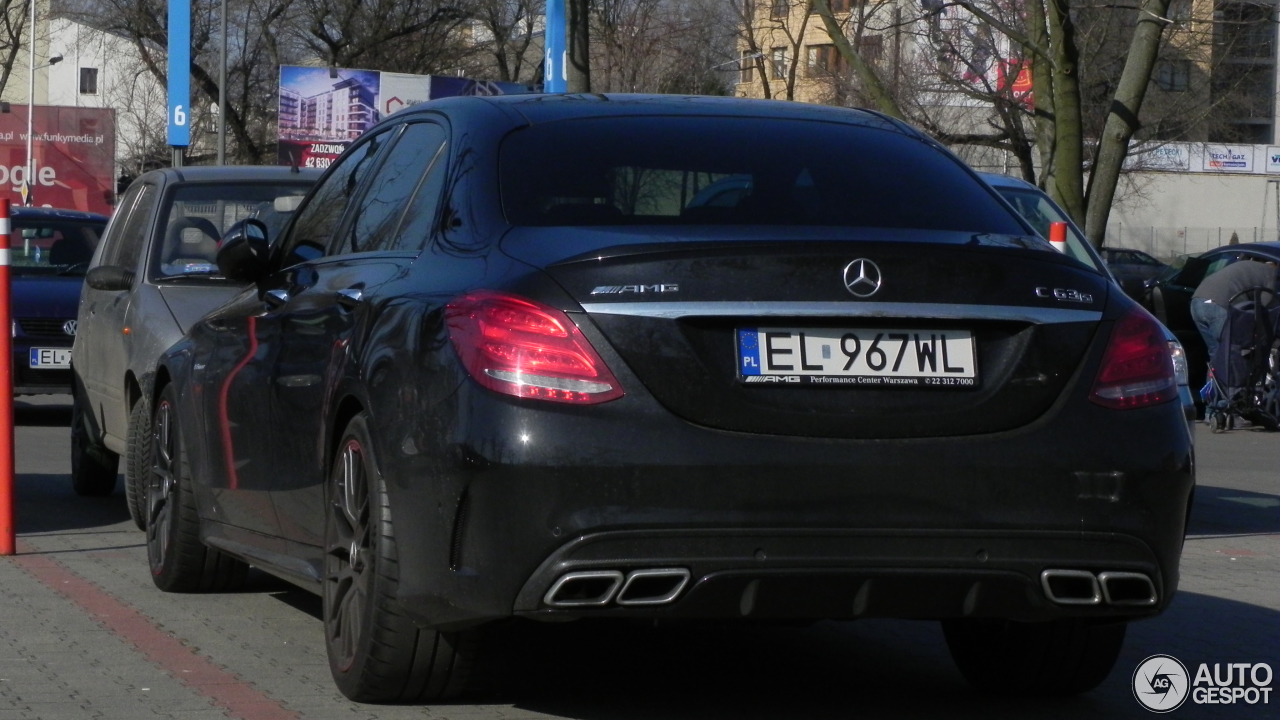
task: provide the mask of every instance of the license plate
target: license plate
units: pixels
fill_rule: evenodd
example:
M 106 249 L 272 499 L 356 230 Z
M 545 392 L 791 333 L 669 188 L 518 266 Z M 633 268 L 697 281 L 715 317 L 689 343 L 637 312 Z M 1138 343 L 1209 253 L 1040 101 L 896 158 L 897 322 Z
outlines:
M 765 328 L 741 328 L 736 332 L 739 363 L 739 380 L 744 383 L 797 384 L 816 384 L 892 388 L 973 388 L 979 383 L 972 332 L 965 330 L 794 328 Z
M 71 348 L 30 348 L 29 361 L 29 366 L 33 368 L 50 369 L 71 367 Z

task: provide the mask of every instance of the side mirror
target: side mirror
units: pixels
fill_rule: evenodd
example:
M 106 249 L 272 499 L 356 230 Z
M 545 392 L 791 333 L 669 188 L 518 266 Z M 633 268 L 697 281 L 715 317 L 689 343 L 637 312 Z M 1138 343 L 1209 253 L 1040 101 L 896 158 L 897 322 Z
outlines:
M 113 291 L 121 291 L 128 290 L 132 287 L 135 276 L 133 271 L 120 266 L 99 266 L 89 271 L 86 276 L 85 281 L 88 286 L 96 290 Z
M 265 224 L 255 219 L 246 219 L 231 226 L 220 241 L 216 255 L 216 263 L 222 276 L 237 282 L 254 282 L 267 273 L 270 251 L 268 230 Z

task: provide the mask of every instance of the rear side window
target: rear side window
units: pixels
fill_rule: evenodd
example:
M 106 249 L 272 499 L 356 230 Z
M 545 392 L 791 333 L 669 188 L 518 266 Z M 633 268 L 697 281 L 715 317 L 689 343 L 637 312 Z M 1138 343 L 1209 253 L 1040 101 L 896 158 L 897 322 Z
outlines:
M 343 216 L 349 201 L 355 194 L 372 167 L 380 152 L 393 133 L 385 130 L 355 146 L 330 169 L 300 210 L 283 250 L 285 256 L 283 268 L 324 255 Z
M 151 225 L 152 217 L 158 201 L 159 190 L 150 184 L 141 186 L 137 199 L 124 222 L 117 230 L 113 225 L 112 236 L 113 247 L 107 249 L 108 255 L 103 258 L 102 265 L 113 265 L 136 270 L 146 239 L 147 232 Z
M 347 231 L 349 237 L 343 242 L 343 251 L 357 252 L 399 249 L 396 242 L 397 234 L 413 196 L 423 184 L 424 178 L 445 141 L 445 128 L 433 123 L 415 123 L 407 126 L 369 182 L 369 189 L 357 205 Z
M 954 159 L 919 140 L 890 129 L 839 123 L 733 117 L 636 117 L 561 121 L 533 126 L 509 135 L 500 149 L 500 175 L 503 209 L 511 224 L 535 226 L 673 224 L 718 225 L 747 224 L 818 225 L 920 229 L 1025 235 L 1027 230 L 993 196 Z

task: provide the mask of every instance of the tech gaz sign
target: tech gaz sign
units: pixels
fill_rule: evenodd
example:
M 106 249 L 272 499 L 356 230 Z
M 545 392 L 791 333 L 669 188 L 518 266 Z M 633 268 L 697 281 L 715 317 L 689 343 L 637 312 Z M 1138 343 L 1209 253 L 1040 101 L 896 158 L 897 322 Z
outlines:
M 1220 145 L 1206 144 L 1203 150 L 1203 169 L 1212 172 L 1236 172 L 1251 173 L 1253 169 L 1253 162 L 1254 148 L 1250 145 Z

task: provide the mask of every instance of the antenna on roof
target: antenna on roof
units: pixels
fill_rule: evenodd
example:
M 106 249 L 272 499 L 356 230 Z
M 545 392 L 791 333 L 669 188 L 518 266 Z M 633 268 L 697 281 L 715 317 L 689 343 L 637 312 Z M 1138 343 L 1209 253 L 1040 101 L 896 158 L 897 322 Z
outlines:
M 300 173 L 296 157 L 293 150 L 289 150 L 288 153 L 290 159 L 291 167 L 291 173 L 297 174 Z

